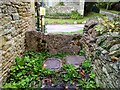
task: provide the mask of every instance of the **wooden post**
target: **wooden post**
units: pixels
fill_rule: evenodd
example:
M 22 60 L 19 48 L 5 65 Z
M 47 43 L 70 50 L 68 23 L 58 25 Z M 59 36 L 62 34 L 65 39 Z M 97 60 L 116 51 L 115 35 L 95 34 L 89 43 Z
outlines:
M 40 31 L 40 25 L 39 27 L 40 23 L 40 18 L 39 7 L 38 0 L 35 0 L 35 3 L 37 11 L 37 31 Z
M 41 15 L 41 32 L 45 32 L 45 23 L 44 16 L 45 15 Z M 44 7 L 44 5 L 43 0 L 42 0 L 41 5 L 42 3 L 41 7 Z M 43 14 L 42 11 L 40 12 Z M 41 9 L 42 9 L 43 8 L 41 8 Z M 44 10 L 44 12 L 45 12 L 45 11 Z

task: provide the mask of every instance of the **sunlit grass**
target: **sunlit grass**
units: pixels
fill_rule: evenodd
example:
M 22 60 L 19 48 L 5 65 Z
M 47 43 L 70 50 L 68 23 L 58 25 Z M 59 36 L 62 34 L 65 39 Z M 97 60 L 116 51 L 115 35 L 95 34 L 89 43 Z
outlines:
M 80 24 L 86 20 L 92 17 L 97 16 L 103 16 L 101 14 L 97 13 L 91 13 L 87 16 L 85 16 L 81 19 L 76 20 L 74 19 L 57 19 L 45 18 L 46 23 L 49 24 L 74 24 L 75 23 Z
M 101 8 L 101 10 L 109 12 L 116 14 L 120 14 L 120 12 L 118 11 L 112 10 L 108 10 Z
M 82 34 L 83 33 L 83 29 L 78 30 L 73 32 L 57 32 L 53 34 L 66 34 L 64 35 L 69 34 L 67 35 L 72 34 Z

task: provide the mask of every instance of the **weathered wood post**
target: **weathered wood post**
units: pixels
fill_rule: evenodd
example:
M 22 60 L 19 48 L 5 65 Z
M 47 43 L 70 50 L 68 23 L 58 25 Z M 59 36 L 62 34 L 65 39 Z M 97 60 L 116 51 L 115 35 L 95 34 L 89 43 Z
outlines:
M 37 31 L 40 31 L 40 16 L 39 9 L 39 5 L 38 0 L 35 0 L 35 3 L 37 15 Z
M 45 12 L 44 4 L 43 0 L 42 0 L 41 5 L 40 11 L 41 19 L 41 32 L 45 32 L 45 22 L 44 18 Z

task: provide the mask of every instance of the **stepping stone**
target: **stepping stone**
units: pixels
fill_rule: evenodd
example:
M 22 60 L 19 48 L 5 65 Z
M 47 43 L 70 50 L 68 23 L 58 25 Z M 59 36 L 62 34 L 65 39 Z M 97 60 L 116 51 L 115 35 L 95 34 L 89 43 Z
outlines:
M 69 56 L 65 57 L 66 63 L 68 64 L 72 64 L 77 67 L 82 64 L 82 63 L 85 59 L 85 57 L 83 56 L 76 55 L 74 56 Z
M 47 58 L 44 63 L 43 67 L 51 70 L 59 70 L 62 66 L 62 61 L 60 59 L 56 58 Z

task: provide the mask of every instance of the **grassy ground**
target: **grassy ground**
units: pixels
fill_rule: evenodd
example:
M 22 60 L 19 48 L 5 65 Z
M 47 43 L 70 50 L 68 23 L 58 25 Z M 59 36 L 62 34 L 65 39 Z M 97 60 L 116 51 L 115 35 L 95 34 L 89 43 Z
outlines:
M 101 8 L 101 10 L 109 12 L 116 14 L 120 14 L 120 12 L 118 11 L 112 10 L 108 10 Z
M 90 17 L 99 16 L 103 16 L 101 14 L 95 13 L 91 13 L 87 16 L 83 17 L 83 18 L 78 20 L 72 19 L 53 19 L 47 18 L 44 20 L 48 23 L 46 24 L 74 24 L 74 22 L 77 22 L 77 24 L 80 24 L 84 21 L 90 18 Z
M 66 32 L 56 33 L 59 34 L 82 34 L 83 33 L 83 29 L 81 29 L 74 32 Z

